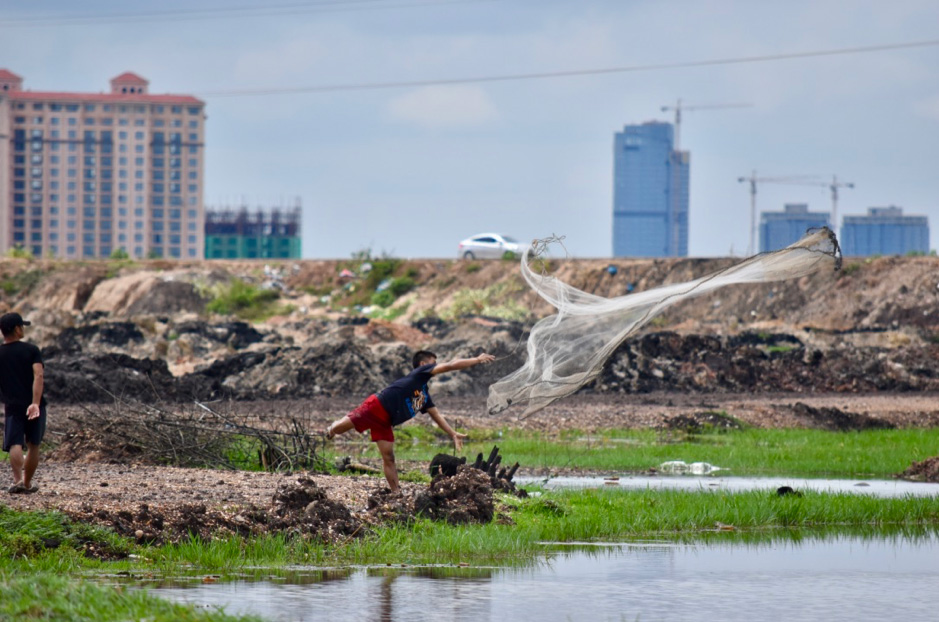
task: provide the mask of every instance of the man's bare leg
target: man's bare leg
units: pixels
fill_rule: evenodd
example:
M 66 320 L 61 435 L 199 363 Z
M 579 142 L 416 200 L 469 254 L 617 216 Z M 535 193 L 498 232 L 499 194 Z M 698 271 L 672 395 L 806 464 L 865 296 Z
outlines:
M 31 487 L 32 478 L 39 464 L 39 446 L 31 443 L 27 442 L 27 450 L 24 467 L 24 474 L 22 482 L 27 489 Z
M 394 443 L 391 441 L 378 440 L 376 443 L 382 458 L 384 474 L 391 490 L 394 492 L 399 490 L 399 485 L 394 452 Z
M 9 454 L 9 459 L 13 475 L 14 485 L 23 484 L 23 471 L 25 459 L 22 445 L 14 445 L 10 447 Z

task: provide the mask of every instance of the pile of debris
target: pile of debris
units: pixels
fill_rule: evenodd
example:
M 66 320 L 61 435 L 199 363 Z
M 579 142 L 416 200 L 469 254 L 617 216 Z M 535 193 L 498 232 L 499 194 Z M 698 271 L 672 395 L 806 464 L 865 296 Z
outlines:
M 910 467 L 895 477 L 912 481 L 924 482 L 939 483 L 939 456 L 935 456 L 919 462 L 913 462 Z
M 133 538 L 138 542 L 158 545 L 194 537 L 204 541 L 235 534 L 245 536 L 276 532 L 291 536 L 314 537 L 326 542 L 336 542 L 363 534 L 363 524 L 344 504 L 331 500 L 310 478 L 300 477 L 294 483 L 282 484 L 274 494 L 272 508 L 247 507 L 234 512 L 227 512 L 222 509 L 209 509 L 203 504 L 188 504 L 158 508 L 141 503 L 136 511 L 96 509 L 89 504 L 68 513 L 73 520 L 108 526 L 121 536 Z M 101 557 L 103 552 L 86 551 L 90 555 Z

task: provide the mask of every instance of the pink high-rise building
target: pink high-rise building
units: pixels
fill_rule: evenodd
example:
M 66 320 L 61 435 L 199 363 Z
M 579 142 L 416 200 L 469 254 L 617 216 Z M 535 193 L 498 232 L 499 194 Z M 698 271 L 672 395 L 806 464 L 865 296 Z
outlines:
M 0 253 L 18 246 L 36 255 L 70 259 L 107 257 L 121 248 L 134 258 L 157 257 L 193 259 L 204 256 L 203 160 L 205 115 L 204 102 L 190 95 L 149 94 L 149 81 L 129 72 L 112 79 L 109 93 L 45 92 L 22 90 L 23 78 L 5 69 L 0 69 Z

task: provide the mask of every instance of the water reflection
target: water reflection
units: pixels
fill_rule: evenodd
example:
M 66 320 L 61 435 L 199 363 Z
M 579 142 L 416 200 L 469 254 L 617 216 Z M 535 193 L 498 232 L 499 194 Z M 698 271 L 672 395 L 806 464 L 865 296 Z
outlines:
M 158 587 L 152 591 L 161 597 L 206 606 L 224 606 L 229 613 L 252 613 L 270 620 L 470 620 L 477 622 L 504 620 L 881 620 L 885 619 L 934 620 L 934 591 L 939 582 L 939 537 L 926 531 L 906 528 L 888 533 L 804 532 L 777 530 L 752 538 L 716 533 L 691 542 L 635 542 L 612 545 L 551 545 L 543 560 L 527 568 L 400 567 L 388 566 L 346 569 L 347 574 L 310 569 L 293 573 L 289 579 L 238 580 L 207 585 Z

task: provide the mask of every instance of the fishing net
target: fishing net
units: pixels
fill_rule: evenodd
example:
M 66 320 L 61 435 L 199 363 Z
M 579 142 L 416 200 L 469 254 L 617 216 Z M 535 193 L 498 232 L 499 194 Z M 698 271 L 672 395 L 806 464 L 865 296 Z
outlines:
M 511 406 L 525 406 L 523 417 L 540 410 L 557 399 L 570 395 L 599 375 L 604 364 L 620 344 L 669 306 L 732 284 L 761 283 L 801 277 L 823 269 L 841 269 L 841 253 L 836 237 L 829 228 L 810 229 L 801 240 L 783 249 L 754 256 L 727 268 L 698 279 L 613 298 L 606 298 L 579 290 L 553 277 L 531 269 L 558 238 L 536 240 L 522 256 L 521 271 L 524 278 L 539 295 L 558 309 L 557 314 L 544 318 L 535 324 L 527 341 L 527 361 L 523 366 L 490 386 L 487 407 L 490 414 L 500 413 Z

